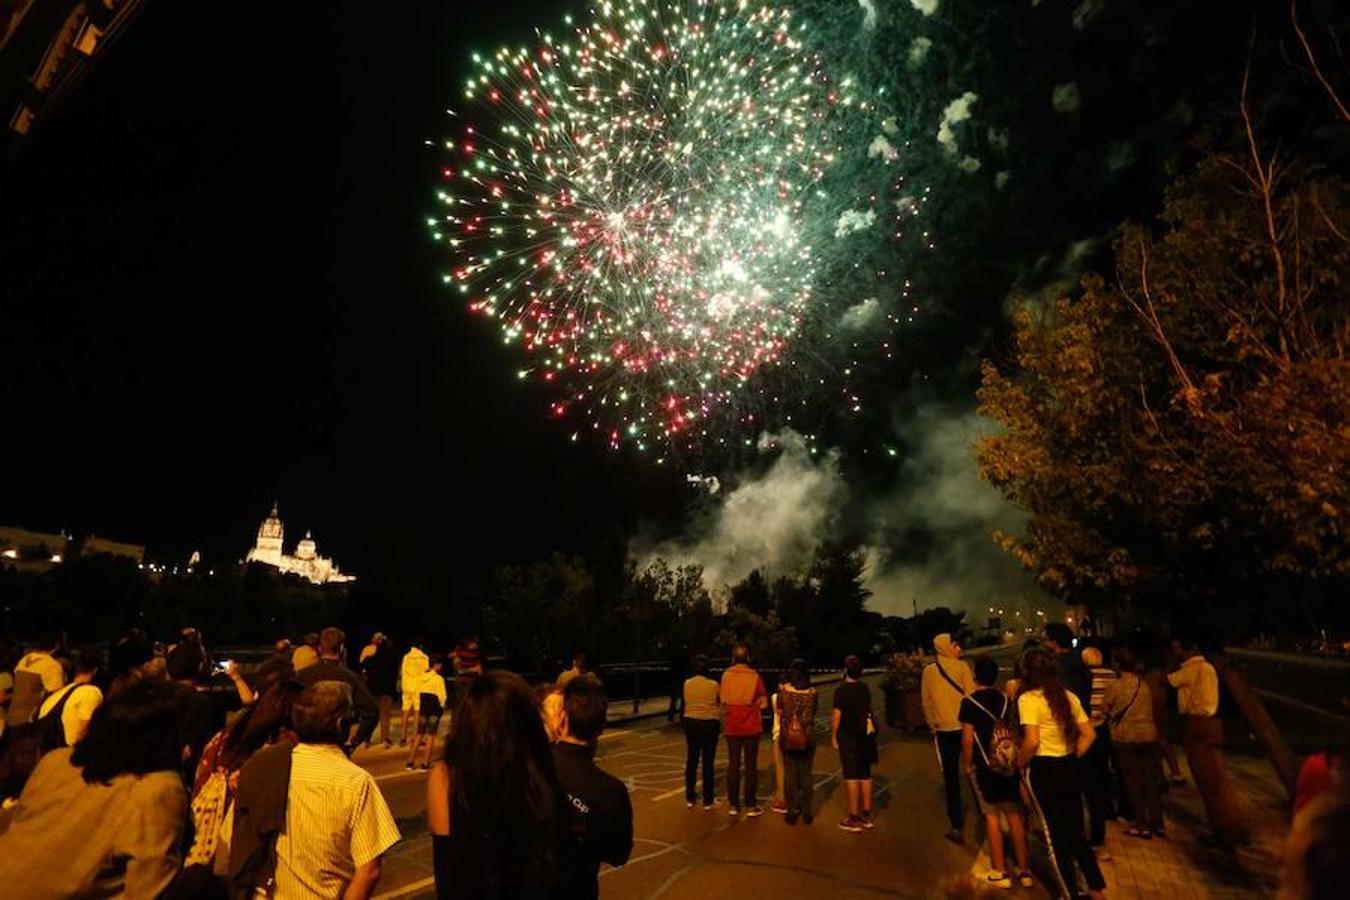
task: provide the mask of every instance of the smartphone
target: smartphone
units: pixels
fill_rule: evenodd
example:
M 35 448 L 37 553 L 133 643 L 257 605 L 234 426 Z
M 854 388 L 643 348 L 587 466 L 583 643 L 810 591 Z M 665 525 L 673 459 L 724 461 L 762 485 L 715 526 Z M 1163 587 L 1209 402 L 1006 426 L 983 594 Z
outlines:
M 233 660 L 220 660 L 215 663 L 215 671 L 221 673 L 227 672 Z

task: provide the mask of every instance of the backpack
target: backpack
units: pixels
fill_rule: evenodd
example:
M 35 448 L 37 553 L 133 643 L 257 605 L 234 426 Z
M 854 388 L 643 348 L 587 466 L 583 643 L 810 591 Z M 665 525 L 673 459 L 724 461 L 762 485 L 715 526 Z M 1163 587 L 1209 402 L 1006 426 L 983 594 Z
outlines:
M 810 738 L 805 725 L 798 714 L 798 705 L 795 700 L 789 704 L 784 704 L 784 695 L 779 693 L 780 707 L 781 727 L 780 731 L 784 749 L 788 751 L 803 751 L 809 748 Z
M 977 740 L 986 765 L 992 773 L 1004 776 L 1013 776 L 1017 770 L 1018 745 L 1013 729 L 1007 720 L 1009 702 L 1007 696 L 1003 698 L 1004 705 L 1000 714 L 996 716 L 972 697 L 967 698 L 995 722 L 987 749 Z
M 227 776 L 224 770 L 214 771 L 190 804 L 194 828 L 193 843 L 184 862 L 185 866 L 201 865 L 211 866 L 215 859 L 227 805 Z
M 0 797 L 18 797 L 40 758 L 50 751 L 67 746 L 62 717 L 67 700 L 84 685 L 73 685 L 46 715 L 37 717 L 38 707 L 33 710 L 34 719 L 9 726 L 0 740 Z

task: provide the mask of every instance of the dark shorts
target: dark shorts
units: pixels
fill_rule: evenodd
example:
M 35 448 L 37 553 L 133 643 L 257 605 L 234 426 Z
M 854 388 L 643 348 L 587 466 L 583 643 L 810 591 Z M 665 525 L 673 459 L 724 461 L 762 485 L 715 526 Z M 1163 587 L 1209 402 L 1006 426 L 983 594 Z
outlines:
M 873 758 L 871 743 L 868 738 L 846 738 L 842 736 L 839 739 L 839 752 L 842 770 L 844 780 L 866 780 L 871 778 L 871 769 Z
M 975 784 L 981 804 L 988 812 L 996 809 L 1016 807 L 1020 805 L 1021 800 L 1018 780 L 1016 776 L 1005 776 L 997 774 L 982 766 L 977 766 L 975 772 Z

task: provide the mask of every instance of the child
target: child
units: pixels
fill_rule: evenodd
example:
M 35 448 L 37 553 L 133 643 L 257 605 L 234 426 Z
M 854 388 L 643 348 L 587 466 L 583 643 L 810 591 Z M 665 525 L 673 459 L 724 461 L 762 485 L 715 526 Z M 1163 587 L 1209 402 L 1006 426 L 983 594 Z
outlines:
M 962 725 L 962 767 L 970 779 L 985 819 L 992 869 L 987 878 L 990 887 L 1011 888 L 1012 878 L 1007 868 L 1000 815 L 1007 817 L 1021 886 L 1030 887 L 1034 885 L 1028 867 L 1028 849 L 1025 820 L 1016 775 L 996 772 L 989 765 L 996 723 L 1012 728 L 1012 704 L 1004 694 L 995 687 L 998 675 L 998 665 L 990 656 L 980 656 L 975 660 L 974 673 L 977 689 L 962 701 L 958 717 Z
M 422 676 L 419 686 L 418 721 L 411 746 L 410 757 L 404 768 L 411 770 L 416 767 L 419 752 L 425 747 L 421 769 L 429 769 L 440 721 L 447 698 L 445 680 L 443 676 L 444 658 L 436 655 L 431 662 L 431 669 Z

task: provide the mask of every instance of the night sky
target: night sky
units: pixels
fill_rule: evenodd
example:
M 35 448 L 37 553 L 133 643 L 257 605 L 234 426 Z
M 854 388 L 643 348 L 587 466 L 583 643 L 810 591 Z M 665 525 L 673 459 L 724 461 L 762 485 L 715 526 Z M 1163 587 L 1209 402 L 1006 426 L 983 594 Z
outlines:
M 677 530 L 692 498 L 682 471 L 582 441 L 546 419 L 547 396 L 515 379 L 518 357 L 439 285 L 445 262 L 425 231 L 440 158 L 423 143 L 441 138 L 471 51 L 530 40 L 532 24 L 553 25 L 572 4 L 525 2 L 279 3 L 256 9 L 153 1 L 52 122 L 0 176 L 0 409 L 0 524 L 89 532 L 150 545 L 157 556 L 176 562 L 196 547 L 215 560 L 240 558 L 272 501 L 279 499 L 292 542 L 306 526 L 345 569 L 377 581 L 403 571 L 430 578 L 562 552 L 621 545 L 636 529 Z M 894 491 L 907 474 L 877 458 L 878 447 L 919 442 L 906 411 L 937 403 L 968 410 L 978 359 L 1001 351 L 1008 294 L 1041 289 L 1108 262 L 1111 228 L 1156 211 L 1169 167 L 1186 164 L 1190 139 L 1228 126 L 1252 25 L 1271 35 L 1288 20 L 1284 3 L 1135 2 L 942 4 L 930 17 L 900 0 L 873 0 L 883 28 L 932 41 L 927 68 L 905 74 L 910 43 L 870 50 L 871 76 L 911 93 L 906 127 L 932 138 L 941 110 L 968 89 L 980 96 L 960 140 L 986 163 L 975 178 L 920 152 L 913 177 L 934 185 L 937 253 L 883 246 L 920 284 L 926 316 L 895 333 L 904 353 L 866 365 L 869 414 L 822 429 L 859 496 Z M 862 58 L 863 8 L 831 0 L 838 12 L 819 37 L 849 67 Z M 1299 81 L 1273 37 L 1256 54 L 1270 86 Z M 1081 107 L 1057 113 L 1050 100 L 1054 85 L 1077 82 Z M 1006 186 L 993 187 L 995 170 L 1010 171 Z

